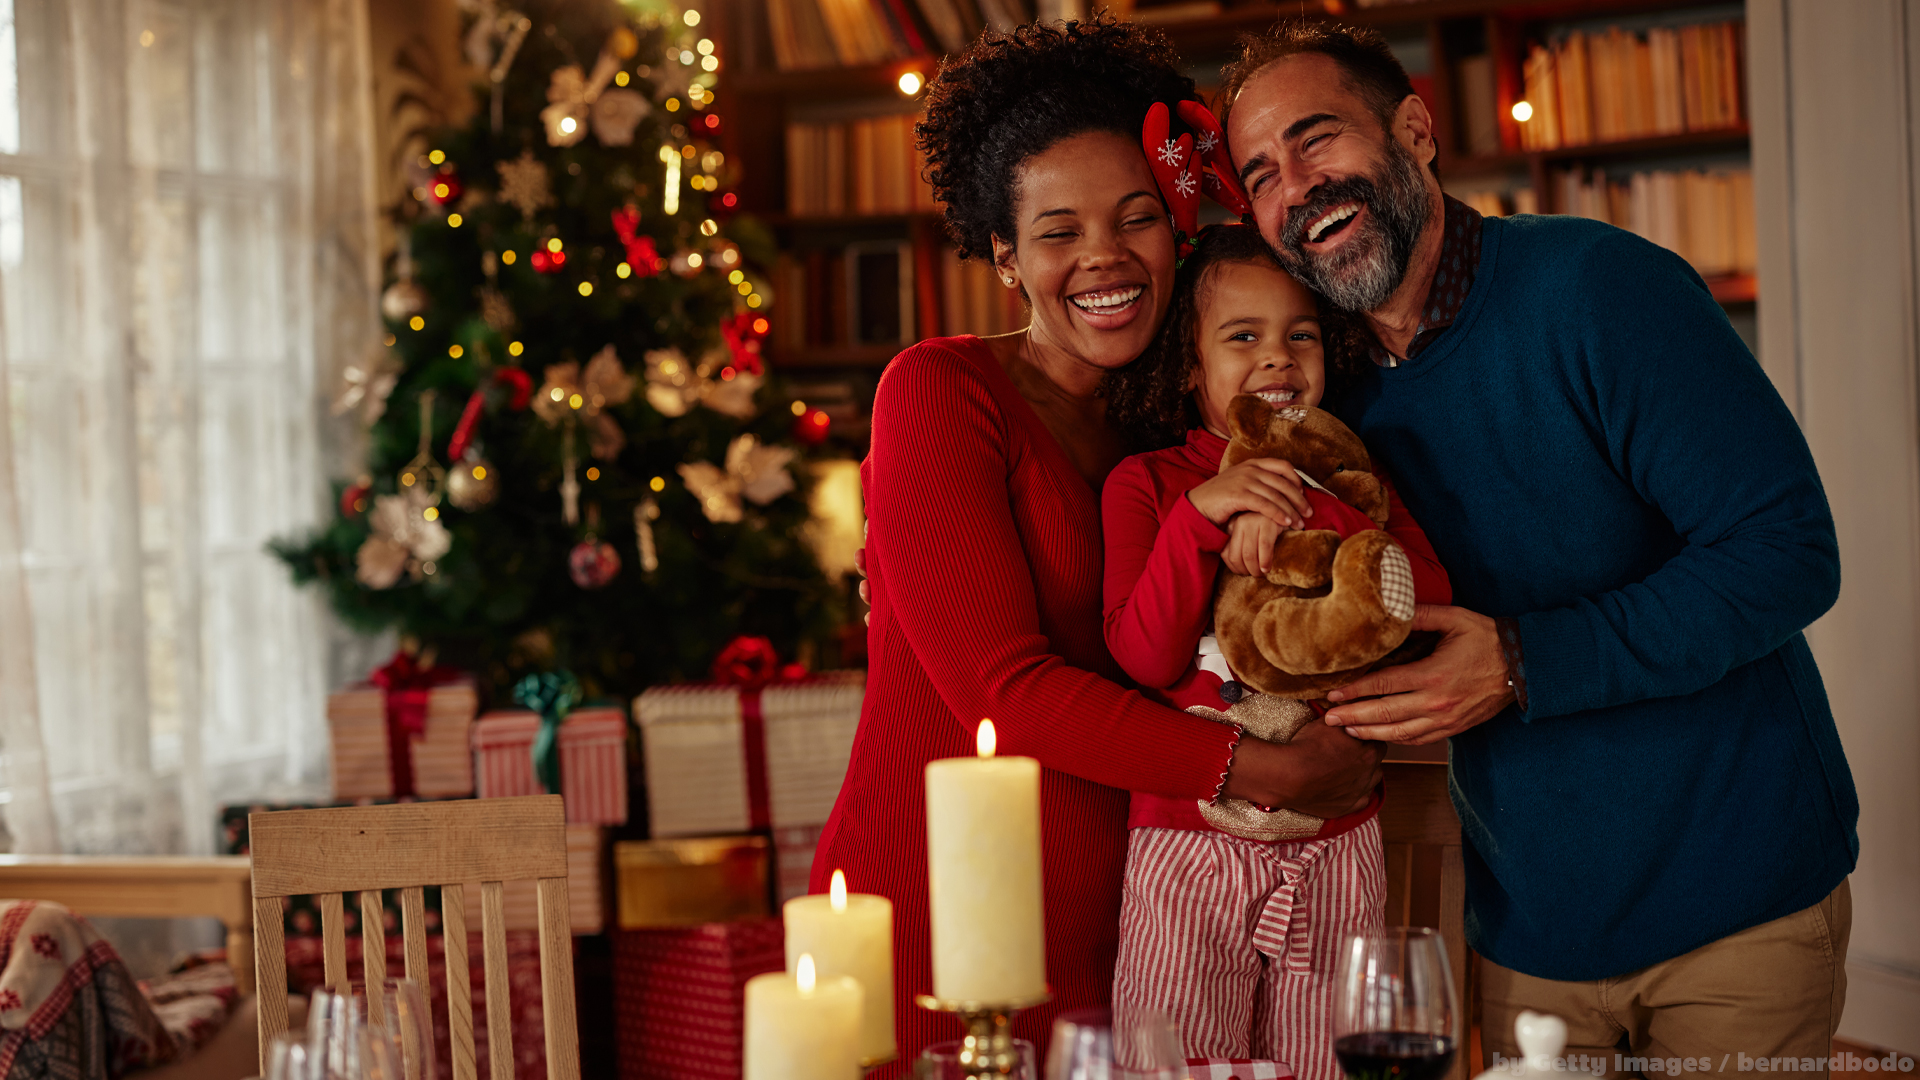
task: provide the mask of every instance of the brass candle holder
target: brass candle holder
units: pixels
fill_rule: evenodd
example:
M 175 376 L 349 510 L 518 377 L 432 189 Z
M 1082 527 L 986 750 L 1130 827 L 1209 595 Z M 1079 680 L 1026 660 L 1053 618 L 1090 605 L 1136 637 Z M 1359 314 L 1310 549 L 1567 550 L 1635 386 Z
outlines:
M 989 1003 L 941 999 L 930 995 L 919 995 L 916 1003 L 927 1010 L 954 1013 L 961 1019 L 965 1029 L 959 1060 L 964 1075 L 971 1080 L 985 1080 L 1016 1075 L 1020 1063 L 1011 1029 L 1013 1015 L 1023 1009 L 1043 1004 L 1051 999 L 1050 993 L 1043 992 L 1030 998 L 1004 1003 Z

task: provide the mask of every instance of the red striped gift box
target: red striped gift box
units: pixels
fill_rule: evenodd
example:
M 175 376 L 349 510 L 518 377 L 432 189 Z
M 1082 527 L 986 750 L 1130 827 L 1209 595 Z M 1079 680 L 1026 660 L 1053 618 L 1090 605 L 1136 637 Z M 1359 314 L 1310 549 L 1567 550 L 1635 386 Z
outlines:
M 668 929 L 617 930 L 612 933 L 619 1064 L 621 1080 L 739 1080 L 744 1030 L 744 984 L 754 975 L 785 970 L 784 938 L 781 920 L 769 918 Z
M 477 759 L 476 784 L 478 796 L 484 798 L 543 794 L 543 790 L 533 771 L 531 748 L 541 720 L 535 712 L 524 710 L 500 710 L 484 714 L 472 725 L 472 747 Z
M 626 760 L 627 718 L 624 710 L 615 707 L 577 709 L 562 722 L 559 737 L 562 791 L 565 800 L 567 821 L 577 824 L 621 825 L 628 820 L 628 802 Z

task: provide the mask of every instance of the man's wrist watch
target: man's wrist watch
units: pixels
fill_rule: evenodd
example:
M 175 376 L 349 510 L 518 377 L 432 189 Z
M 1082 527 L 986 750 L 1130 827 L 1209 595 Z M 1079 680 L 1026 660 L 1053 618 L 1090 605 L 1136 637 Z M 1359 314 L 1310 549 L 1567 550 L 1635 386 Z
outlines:
M 1498 617 L 1494 621 L 1500 647 L 1507 669 L 1507 686 L 1514 691 L 1516 704 L 1524 712 L 1529 707 L 1523 653 L 1517 618 L 1511 617 Z

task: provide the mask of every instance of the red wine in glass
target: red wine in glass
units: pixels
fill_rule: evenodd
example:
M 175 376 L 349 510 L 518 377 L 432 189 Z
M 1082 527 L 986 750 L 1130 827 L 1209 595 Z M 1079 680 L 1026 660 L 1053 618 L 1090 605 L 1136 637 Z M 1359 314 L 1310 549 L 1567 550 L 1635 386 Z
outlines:
M 1333 1018 L 1334 1052 L 1349 1080 L 1439 1080 L 1447 1074 L 1460 1044 L 1460 1008 L 1446 951 L 1439 934 L 1428 928 L 1402 927 L 1350 936 L 1335 972 L 1339 981 Z
M 1446 1074 L 1456 1052 L 1454 1040 L 1450 1037 L 1403 1031 L 1376 1031 L 1339 1037 L 1335 1043 L 1335 1054 L 1349 1080 L 1434 1080 Z

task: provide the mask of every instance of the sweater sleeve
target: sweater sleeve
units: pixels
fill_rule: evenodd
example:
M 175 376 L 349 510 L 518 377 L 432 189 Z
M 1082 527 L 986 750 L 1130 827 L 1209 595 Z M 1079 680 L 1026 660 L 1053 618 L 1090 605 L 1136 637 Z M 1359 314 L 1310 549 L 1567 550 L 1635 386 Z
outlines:
M 1160 519 L 1160 499 L 1146 465 L 1137 457 L 1124 460 L 1107 479 L 1102 499 L 1105 552 L 1104 589 L 1104 629 L 1109 650 L 1129 676 L 1142 685 L 1161 689 L 1173 685 L 1188 669 L 1209 621 L 1214 583 L 1228 534 L 1203 516 L 1182 493 L 1163 523 Z
M 1614 233 L 1587 249 L 1565 299 L 1567 324 L 1573 327 L 1571 389 L 1592 411 L 1591 423 L 1613 468 L 1678 535 L 1677 548 L 1664 564 L 1640 581 L 1516 618 L 1528 685 L 1528 720 L 1695 692 L 1779 648 L 1836 602 L 1840 580 L 1836 530 L 1811 453 L 1793 416 L 1695 272 L 1680 258 L 1626 233 Z
M 1426 535 L 1402 501 L 1391 481 L 1382 473 L 1375 472 L 1389 496 L 1389 514 L 1385 528 L 1399 543 L 1409 558 L 1417 603 L 1441 605 L 1451 604 L 1452 598 L 1450 579 Z
M 1164 707 L 1091 672 L 1070 666 L 1053 651 L 1042 628 L 1033 575 L 1010 504 L 1009 488 L 1033 462 L 1014 460 L 1011 423 L 978 372 L 943 345 L 922 344 L 893 361 L 876 395 L 869 462 L 870 564 L 878 609 L 883 600 L 927 676 L 958 722 L 971 729 L 982 717 L 994 719 L 1002 752 L 1034 756 L 1046 767 L 1114 787 L 1184 798 L 1211 798 L 1230 765 L 1235 732 L 1221 725 Z

